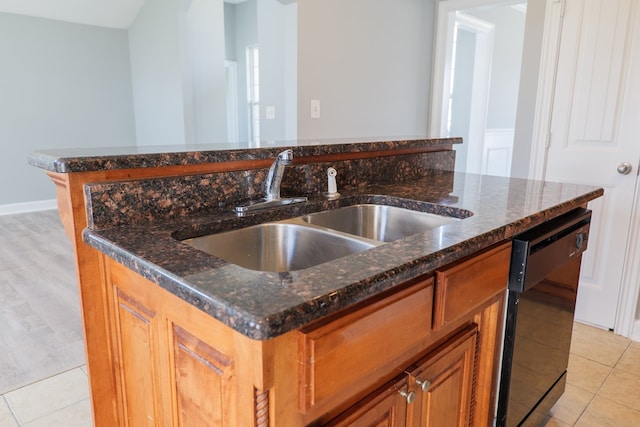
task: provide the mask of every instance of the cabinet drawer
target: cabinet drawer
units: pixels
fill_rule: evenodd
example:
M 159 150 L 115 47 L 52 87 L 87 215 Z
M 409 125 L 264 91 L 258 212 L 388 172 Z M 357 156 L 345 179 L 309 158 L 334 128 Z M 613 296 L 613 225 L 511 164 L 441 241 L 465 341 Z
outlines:
M 300 384 L 299 389 L 301 413 L 306 413 L 312 408 L 326 410 L 345 401 L 376 384 L 385 376 L 399 373 L 394 371 L 420 348 L 430 334 L 433 298 L 433 278 L 430 277 L 392 295 L 331 321 L 312 325 L 300 331 L 299 342 Z
M 433 324 L 436 329 L 441 327 L 461 316 L 472 311 L 476 307 L 501 292 L 505 291 L 507 287 L 511 249 L 510 242 L 476 255 L 470 259 L 445 269 L 436 271 L 434 318 Z

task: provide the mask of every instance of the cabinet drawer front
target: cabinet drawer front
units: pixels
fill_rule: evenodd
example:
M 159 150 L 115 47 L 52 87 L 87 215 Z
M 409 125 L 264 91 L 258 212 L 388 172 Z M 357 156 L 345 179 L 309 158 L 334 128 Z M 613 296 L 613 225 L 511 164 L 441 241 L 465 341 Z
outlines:
M 511 249 L 511 243 L 509 242 L 475 256 L 468 260 L 448 268 L 436 271 L 434 319 L 433 324 L 436 329 L 441 327 L 461 316 L 472 311 L 476 307 L 483 303 L 497 294 L 506 290 L 508 278 Z
M 430 333 L 431 327 L 433 296 L 433 278 L 429 278 L 397 293 L 327 323 L 302 329 L 299 340 L 300 382 L 300 411 L 306 413 L 312 408 L 327 410 L 334 404 L 342 403 L 375 384 L 385 375 L 396 374 L 395 369 L 422 346 Z

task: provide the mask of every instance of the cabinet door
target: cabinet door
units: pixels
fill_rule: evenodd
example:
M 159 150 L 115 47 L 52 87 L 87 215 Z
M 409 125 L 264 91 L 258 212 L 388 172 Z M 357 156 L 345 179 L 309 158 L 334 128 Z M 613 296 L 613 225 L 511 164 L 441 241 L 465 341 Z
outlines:
M 119 380 L 119 388 L 122 401 L 122 410 L 121 419 L 124 426 L 154 426 L 163 424 L 162 397 L 156 392 L 161 381 L 157 361 L 152 355 L 157 354 L 159 346 L 158 340 L 160 335 L 158 331 L 162 322 L 157 312 L 118 288 L 115 288 L 115 321 L 116 331 L 115 336 L 116 350 L 114 359 L 116 363 L 116 374 Z
M 337 427 L 398 427 L 406 425 L 407 402 L 413 400 L 415 393 L 409 395 L 407 384 L 407 377 L 404 377 L 400 380 L 389 383 L 378 391 L 365 398 L 353 407 L 347 412 L 328 424 L 328 426 Z
M 173 376 L 171 384 L 175 391 L 174 424 L 181 427 L 234 426 L 231 408 L 235 405 L 234 397 L 234 365 L 232 359 L 177 325 L 173 325 L 173 339 L 174 343 L 173 362 Z
M 474 387 L 474 367 L 475 363 L 477 327 L 473 325 L 466 328 L 449 341 L 442 347 L 418 362 L 418 366 L 410 372 L 409 383 L 410 387 L 415 390 L 417 399 L 409 408 L 407 425 L 418 427 L 434 426 L 432 427 L 466 426 L 470 424 L 472 405 L 472 394 Z

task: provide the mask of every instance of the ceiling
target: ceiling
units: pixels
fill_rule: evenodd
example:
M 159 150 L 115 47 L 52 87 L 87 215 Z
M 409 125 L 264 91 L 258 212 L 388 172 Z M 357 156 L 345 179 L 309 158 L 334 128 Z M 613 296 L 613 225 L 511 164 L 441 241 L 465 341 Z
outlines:
M 0 0 L 0 12 L 18 14 L 64 21 L 76 23 L 122 29 L 127 29 L 132 23 L 145 0 Z
M 10 13 L 90 25 L 121 29 L 128 29 L 146 0 L 0 0 L 0 12 Z M 237 4 L 248 0 L 224 0 L 225 2 Z M 292 3 L 297 0 L 277 0 L 284 4 Z

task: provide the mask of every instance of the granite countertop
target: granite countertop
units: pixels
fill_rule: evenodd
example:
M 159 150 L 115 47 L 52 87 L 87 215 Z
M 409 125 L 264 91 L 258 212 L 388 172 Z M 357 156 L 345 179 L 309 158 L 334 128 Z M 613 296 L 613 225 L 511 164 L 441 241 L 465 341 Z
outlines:
M 418 180 L 402 184 L 378 185 L 351 191 L 341 191 L 340 200 L 328 201 L 319 195 L 306 203 L 238 217 L 227 209 L 214 210 L 173 220 L 141 225 L 124 225 L 99 230 L 86 229 L 83 238 L 89 244 L 155 283 L 248 337 L 260 340 L 272 338 L 358 302 L 490 246 L 603 195 L 603 189 L 588 186 L 435 171 Z M 282 220 L 325 209 L 365 202 L 381 203 L 420 209 L 430 206 L 441 213 L 463 217 L 470 212 L 470 217 L 362 252 L 302 270 L 282 273 L 259 272 L 236 266 L 184 244 L 179 239 L 242 227 L 272 220 Z
M 389 149 L 417 149 L 463 143 L 460 137 L 444 138 L 430 138 L 414 136 L 399 136 L 397 137 L 344 138 L 313 140 L 279 141 L 262 142 L 257 146 L 247 143 L 229 143 L 186 145 L 134 146 L 37 150 L 29 155 L 28 163 L 33 166 L 56 173 L 70 173 L 137 168 L 149 168 L 182 165 L 189 165 L 247 160 L 273 159 L 283 149 L 292 148 L 295 158 L 304 153 L 304 156 L 323 156 L 336 153 L 371 152 Z

